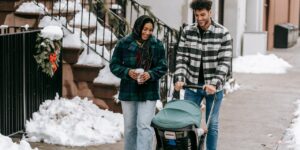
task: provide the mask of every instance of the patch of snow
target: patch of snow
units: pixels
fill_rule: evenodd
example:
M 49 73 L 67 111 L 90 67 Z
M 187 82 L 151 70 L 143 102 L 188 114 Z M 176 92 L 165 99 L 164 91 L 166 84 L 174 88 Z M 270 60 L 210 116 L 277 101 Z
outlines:
M 80 49 L 84 47 L 82 42 L 81 41 L 80 35 L 79 31 L 75 31 L 77 32 L 74 32 L 74 34 L 67 34 L 63 39 L 63 40 L 62 44 L 64 48 L 73 48 Z M 83 32 L 82 36 L 86 38 L 85 34 Z M 87 39 L 86 40 L 87 42 Z
M 291 127 L 288 130 L 288 132 L 292 138 L 289 142 L 288 140 L 287 143 L 290 145 L 288 146 L 294 148 L 294 150 L 300 150 L 300 99 L 296 101 L 297 108 L 295 112 L 294 113 L 295 118 L 293 119 Z
M 60 40 L 63 36 L 63 32 L 61 28 L 57 26 L 47 26 L 42 30 L 41 31 L 41 37 L 50 39 L 51 40 Z
M 287 72 L 287 69 L 292 68 L 292 67 L 289 63 L 273 54 L 266 55 L 260 54 L 256 54 L 258 55 L 249 55 L 235 58 L 234 60 L 233 58 L 233 72 L 245 73 L 264 74 L 268 73 L 277 74 L 283 74 Z
M 98 54 L 101 54 L 99 55 L 103 57 L 107 60 L 110 60 L 111 56 L 111 55 L 108 50 L 107 50 L 105 46 L 96 45 L 94 44 L 90 44 L 90 47 L 94 48 Z
M 112 33 L 109 29 L 105 28 L 98 28 L 96 31 L 91 34 L 89 38 L 90 38 L 90 41 L 97 41 L 97 44 L 99 44 L 103 42 L 104 40 L 104 43 L 110 42 L 112 41 L 113 42 L 117 40 L 117 38 L 114 33 Z M 97 38 L 96 36 L 97 33 Z
M 238 83 L 234 82 L 232 85 L 228 82 L 226 82 L 224 86 L 225 87 L 223 87 L 226 92 L 225 94 L 227 94 L 232 93 L 240 88 L 240 85 Z
M 76 97 L 70 100 L 69 99 L 61 98 L 56 97 L 54 100 L 46 100 L 40 107 L 38 112 L 33 113 L 33 118 L 26 122 L 26 130 L 28 137 L 26 140 L 34 142 L 43 142 L 51 144 L 57 144 L 71 146 L 84 146 L 101 144 L 110 143 L 114 143 L 120 140 L 124 132 L 123 115 L 118 113 L 114 113 L 110 111 L 106 110 L 99 109 L 92 101 L 86 98 L 82 99 L 78 97 Z
M 96 53 L 91 49 L 93 48 L 88 48 L 86 45 L 84 50 L 79 57 L 77 64 L 92 66 L 97 67 L 101 67 L 105 64 L 103 64 L 103 59 Z
M 109 64 L 107 63 L 106 63 L 104 68 L 102 70 L 101 69 L 97 78 L 95 78 L 93 82 L 95 83 L 99 83 L 107 85 L 113 85 L 117 87 L 121 86 L 120 85 L 120 83 L 121 79 L 112 74 L 111 70 L 110 72 Z
M 16 11 L 16 12 L 23 13 L 32 13 L 45 14 L 45 12 L 48 12 L 47 8 L 45 8 L 45 7 L 42 3 L 38 3 L 38 4 L 35 2 L 26 2 L 22 3 Z
M 0 134 L 0 150 L 38 150 L 38 148 L 36 148 L 32 149 L 29 143 L 24 140 L 21 140 L 19 144 L 13 142 L 12 139 L 6 136 Z
M 71 13 L 75 11 L 73 10 L 78 11 L 82 10 L 82 7 L 79 1 L 74 2 L 72 1 L 63 0 L 56 2 L 54 5 L 53 10 L 62 12 L 67 12 L 68 9 L 68 12 L 72 12 Z
M 120 6 L 121 5 L 116 4 L 112 4 L 111 7 L 111 9 L 117 9 L 118 10 L 123 8 Z
M 59 17 L 61 18 L 57 17 L 53 17 L 53 18 L 50 16 L 44 16 L 40 21 L 38 27 L 43 27 L 41 28 L 48 26 L 57 26 L 62 28 L 64 23 L 66 23 L 66 18 L 64 17 Z
M 27 24 L 23 25 L 25 26 L 20 26 L 26 29 L 24 30 L 28 30 L 29 29 L 29 25 Z
M 98 25 L 97 24 L 97 19 L 95 15 L 93 14 L 95 13 L 90 12 L 85 9 L 83 9 L 82 13 L 81 11 L 77 13 L 76 12 L 75 18 L 75 22 L 74 24 L 74 19 L 73 19 L 69 22 L 70 26 L 73 26 L 75 23 L 75 26 L 80 27 L 81 25 L 81 18 L 82 20 L 82 26 L 84 27 L 88 27 L 90 24 L 90 27 Z M 90 14 L 90 18 L 89 20 L 89 16 Z
M 119 90 L 117 94 L 113 96 L 114 100 L 117 104 L 120 103 L 120 100 L 118 99 L 119 95 Z

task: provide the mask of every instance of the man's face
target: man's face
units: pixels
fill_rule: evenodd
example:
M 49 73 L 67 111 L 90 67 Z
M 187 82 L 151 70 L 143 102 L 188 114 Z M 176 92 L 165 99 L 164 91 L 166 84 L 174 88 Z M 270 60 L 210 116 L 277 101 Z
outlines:
M 195 18 L 195 19 L 197 22 L 199 27 L 203 28 L 207 26 L 206 25 L 209 23 L 211 16 L 211 11 L 209 11 L 205 9 L 200 9 L 202 10 L 194 10 Z

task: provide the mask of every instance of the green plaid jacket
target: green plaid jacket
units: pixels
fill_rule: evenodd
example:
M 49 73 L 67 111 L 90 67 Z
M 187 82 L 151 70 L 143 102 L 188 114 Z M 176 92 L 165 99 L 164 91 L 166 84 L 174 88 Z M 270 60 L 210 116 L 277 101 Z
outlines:
M 129 69 L 136 69 L 136 54 L 138 46 L 136 42 L 133 38 L 131 34 L 118 41 L 113 54 L 110 64 L 110 69 L 112 73 L 121 79 L 120 90 L 119 95 L 119 99 L 125 101 L 139 101 L 152 100 L 156 100 L 160 99 L 159 90 L 159 79 L 166 73 L 167 69 L 167 64 L 165 54 L 165 50 L 162 42 L 157 39 L 153 36 L 150 39 L 150 47 L 153 55 L 152 64 L 148 71 L 151 77 L 147 82 L 141 85 L 138 85 L 136 80 L 134 80 L 128 75 Z

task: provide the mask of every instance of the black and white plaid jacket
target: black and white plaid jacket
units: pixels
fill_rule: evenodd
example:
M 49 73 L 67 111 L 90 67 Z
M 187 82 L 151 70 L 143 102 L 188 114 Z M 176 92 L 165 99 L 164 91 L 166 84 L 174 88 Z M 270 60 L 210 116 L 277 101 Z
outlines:
M 176 62 L 175 81 L 182 81 L 188 84 L 192 84 L 197 85 L 198 83 L 199 73 L 201 61 L 201 56 L 203 61 L 203 69 L 205 84 L 215 85 L 218 90 L 222 90 L 228 74 L 230 70 L 232 57 L 232 39 L 227 29 L 221 25 L 213 21 L 207 31 L 204 32 L 202 40 L 198 27 L 196 23 L 192 25 L 186 26 L 183 30 L 180 40 L 179 45 L 177 52 Z

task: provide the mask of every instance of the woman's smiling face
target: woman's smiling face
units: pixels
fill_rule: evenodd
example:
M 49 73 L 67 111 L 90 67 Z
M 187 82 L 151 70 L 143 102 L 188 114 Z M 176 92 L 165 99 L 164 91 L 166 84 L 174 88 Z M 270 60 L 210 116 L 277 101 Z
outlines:
M 150 39 L 148 38 L 152 35 L 153 31 L 153 27 L 152 23 L 146 23 L 143 27 L 141 34 L 142 41 L 143 39 L 144 41 Z

